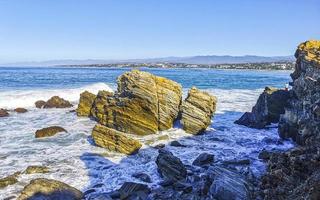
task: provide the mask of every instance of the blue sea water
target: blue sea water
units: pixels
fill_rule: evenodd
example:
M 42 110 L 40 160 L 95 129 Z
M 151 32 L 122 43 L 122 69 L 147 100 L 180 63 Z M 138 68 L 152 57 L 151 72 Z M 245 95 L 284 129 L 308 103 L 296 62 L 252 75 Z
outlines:
M 53 178 L 67 183 L 83 191 L 93 188 L 96 193 L 109 191 L 119 187 L 126 181 L 142 182 L 131 175 L 137 172 L 147 173 L 152 179 L 151 187 L 156 187 L 161 180 L 156 168 L 155 161 L 157 154 L 157 150 L 151 147 L 161 143 L 167 144 L 171 141 L 178 140 L 188 148 L 182 148 L 166 145 L 166 147 L 182 160 L 186 164 L 190 164 L 201 153 L 205 152 L 214 154 L 216 162 L 235 159 L 250 159 L 251 163 L 249 168 L 257 177 L 265 171 L 265 164 L 258 158 L 258 154 L 262 149 L 275 150 L 286 150 L 294 145 L 289 141 L 282 141 L 278 136 L 276 128 L 257 130 L 237 125 L 232 123 L 246 111 L 250 111 L 265 86 L 271 86 L 281 88 L 290 81 L 290 71 L 221 70 L 207 69 L 156 69 L 140 68 L 156 75 L 167 77 L 182 84 L 185 96 L 190 87 L 195 86 L 218 97 L 217 110 L 211 125 L 203 135 L 193 136 L 185 133 L 178 125 L 171 129 L 157 134 L 144 137 L 137 137 L 144 145 L 137 155 L 130 156 L 114 153 L 98 147 L 93 144 L 90 135 L 95 122 L 87 118 L 77 117 L 75 113 L 69 111 L 76 108 L 80 93 L 86 90 L 96 93 L 100 90 L 116 90 L 116 80 L 118 76 L 132 69 L 103 68 L 43 67 L 0 67 L 0 108 L 8 108 L 11 116 L 0 119 L 0 178 L 11 174 L 17 171 L 22 171 L 29 165 L 42 165 L 50 167 L 50 173 L 44 174 L 22 174 L 19 178 L 19 183 L 0 189 L 0 199 L 18 195 L 22 188 L 31 180 L 38 177 Z M 34 102 L 41 99 L 46 100 L 55 95 L 58 95 L 72 102 L 76 106 L 69 109 L 38 109 L 34 108 Z M 53 125 L 63 126 L 68 131 L 49 138 L 37 139 L 33 135 L 36 130 Z M 18 114 L 11 110 L 17 107 L 24 107 L 28 109 L 28 113 Z

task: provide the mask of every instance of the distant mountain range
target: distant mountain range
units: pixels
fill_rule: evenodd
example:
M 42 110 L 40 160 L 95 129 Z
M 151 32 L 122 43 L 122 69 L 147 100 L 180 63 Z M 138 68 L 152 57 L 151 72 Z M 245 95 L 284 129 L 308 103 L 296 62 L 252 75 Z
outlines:
M 68 59 L 64 60 L 54 60 L 35 62 L 18 62 L 14 63 L 0 64 L 0 66 L 46 66 L 69 65 L 83 65 L 104 64 L 110 64 L 133 63 L 153 63 L 168 62 L 175 63 L 198 64 L 232 64 L 251 63 L 274 62 L 290 62 L 296 59 L 292 56 L 275 56 L 271 57 L 250 55 L 240 56 L 229 56 L 227 55 L 223 56 L 209 55 L 204 56 L 177 57 L 154 58 L 146 59 L 138 59 L 116 60 L 101 60 L 97 59 L 77 60 Z

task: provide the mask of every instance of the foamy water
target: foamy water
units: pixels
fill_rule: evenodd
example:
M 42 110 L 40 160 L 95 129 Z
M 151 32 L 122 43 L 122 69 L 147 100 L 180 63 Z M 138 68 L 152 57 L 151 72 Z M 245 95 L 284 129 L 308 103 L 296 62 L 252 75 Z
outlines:
M 127 156 L 121 154 L 109 152 L 105 149 L 94 146 L 90 137 L 91 131 L 95 123 L 87 118 L 78 118 L 75 113 L 69 111 L 73 109 L 36 109 L 32 107 L 34 101 L 40 99 L 47 99 L 53 95 L 58 95 L 75 103 L 79 97 L 80 92 L 87 90 L 95 93 L 99 90 L 104 89 L 110 90 L 115 87 L 100 83 L 74 89 L 42 91 L 11 91 L 11 95 L 7 96 L 9 92 L 0 92 L 2 108 L 5 104 L 4 97 L 11 99 L 6 105 L 10 108 L 19 107 L 30 107 L 29 112 L 22 114 L 10 113 L 10 117 L 0 119 L 0 178 L 25 169 L 28 165 L 42 165 L 50 167 L 50 173 L 46 174 L 22 175 L 19 179 L 19 183 L 12 185 L 0 190 L 0 199 L 18 194 L 29 181 L 37 177 L 51 178 L 65 182 L 83 191 L 94 186 L 97 193 L 116 189 L 125 181 L 141 182 L 137 179 L 131 177 L 133 173 L 140 172 L 148 173 L 152 180 L 151 187 L 156 186 L 160 179 L 156 169 L 155 161 L 157 154 L 157 150 L 151 147 L 157 144 L 162 143 L 166 144 L 173 140 L 178 140 L 183 144 L 188 146 L 186 152 L 186 148 L 172 147 L 168 145 L 167 147 L 186 164 L 190 164 L 200 153 L 205 152 L 213 153 L 218 161 L 233 159 L 250 158 L 253 163 L 250 167 L 257 174 L 262 173 L 264 169 L 264 164 L 258 160 L 258 153 L 262 148 L 273 149 L 286 149 L 292 147 L 292 143 L 286 142 L 280 145 L 276 143 L 279 140 L 276 129 L 260 130 L 251 129 L 233 124 L 234 120 L 238 119 L 244 111 L 249 111 L 256 101 L 261 89 L 253 90 L 246 90 L 236 89 L 232 90 L 212 89 L 206 90 L 218 97 L 218 108 L 212 124 L 204 135 L 194 136 L 187 134 L 178 127 L 154 135 L 138 138 L 145 144 L 137 155 Z M 69 133 L 61 133 L 49 138 L 35 139 L 34 131 L 52 125 L 58 125 L 64 127 Z M 23 97 L 24 101 L 16 98 Z

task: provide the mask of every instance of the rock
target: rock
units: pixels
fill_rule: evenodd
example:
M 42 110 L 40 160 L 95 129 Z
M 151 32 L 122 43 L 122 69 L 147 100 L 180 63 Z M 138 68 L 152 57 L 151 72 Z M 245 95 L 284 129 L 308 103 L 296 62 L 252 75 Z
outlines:
M 138 173 L 140 172 L 133 174 L 132 177 L 136 178 L 144 182 L 151 183 L 152 182 L 150 176 L 149 175 L 144 173 Z
M 187 98 L 185 100 L 182 104 L 181 109 L 181 123 L 183 127 L 183 128 L 187 133 L 196 134 L 203 132 L 211 123 L 211 119 L 216 109 L 216 105 L 217 101 L 216 97 L 213 96 L 205 92 L 203 92 L 194 87 L 193 87 L 189 90 Z
M 231 160 L 223 161 L 223 164 L 232 165 L 250 165 L 250 163 L 251 163 L 249 159 L 242 159 L 238 160 L 234 159 L 236 160 Z
M 255 106 L 253 107 L 251 112 L 247 112 L 239 119 L 234 123 L 241 125 L 248 126 L 246 127 L 261 129 L 270 124 L 279 122 L 280 115 L 286 111 L 284 109 L 287 103 L 289 96 L 289 92 L 285 90 L 281 90 L 274 88 L 266 87 L 263 93 L 259 97 L 257 102 Z
M 0 109 L 0 117 L 5 117 L 9 116 L 9 112 L 8 114 L 7 110 L 3 109 Z
M 166 150 L 162 149 L 160 149 L 159 152 L 159 154 L 156 160 L 157 168 L 158 166 L 158 171 L 163 178 L 169 180 L 176 181 L 185 179 L 187 175 L 187 171 L 185 167 L 179 158 L 175 157 L 172 153 Z
M 170 144 L 170 146 L 179 147 L 186 147 L 186 145 L 184 145 L 177 141 L 172 141 Z
M 57 96 L 55 96 L 51 97 L 44 105 L 43 108 L 69 108 L 73 106 L 70 102 L 64 99 Z
M 154 148 L 159 149 L 161 149 L 165 147 L 165 144 L 161 143 L 156 145 L 155 144 Z
M 29 174 L 42 173 L 48 173 L 50 172 L 48 167 L 42 166 L 28 166 L 26 170 L 24 172 L 25 174 Z
M 8 177 L 2 178 L 0 180 L 0 189 L 4 188 L 10 185 L 12 185 L 18 182 L 17 178 L 18 176 L 19 174 L 20 176 L 20 172 L 18 172 L 12 175 L 6 176 Z
M 175 82 L 161 77 L 155 76 L 147 72 L 142 72 L 137 70 L 133 70 L 118 77 L 117 83 L 118 87 L 117 92 L 112 96 L 108 94 L 100 96 L 99 93 L 92 110 L 93 115 L 99 123 L 122 132 L 133 134 L 142 135 L 152 134 L 158 131 L 165 130 L 171 128 L 175 119 L 177 118 L 181 102 L 182 92 L 182 86 Z
M 271 152 L 264 150 L 260 152 L 258 156 L 259 159 L 265 160 L 269 160 L 272 154 Z
M 14 109 L 15 112 L 20 113 L 24 113 L 28 112 L 28 110 L 24 108 L 18 108 Z
M 201 153 L 193 162 L 192 164 L 197 166 L 201 166 L 210 164 L 214 162 L 214 155 L 212 154 L 205 153 Z
M 150 190 L 147 185 L 142 184 L 138 183 L 130 182 L 125 182 L 118 191 L 120 194 L 120 199 L 136 199 L 143 200 L 147 199 L 148 195 L 150 192 Z
M 93 103 L 91 110 L 91 116 L 97 121 L 101 124 L 106 124 L 106 118 L 105 116 L 107 112 L 107 107 L 108 103 L 107 99 L 113 97 L 114 94 L 111 92 L 103 90 L 99 91 Z
M 81 200 L 83 196 L 82 192 L 62 182 L 54 180 L 41 178 L 38 178 L 33 180 L 26 186 L 25 186 L 20 195 L 17 200 L 45 199 L 68 200 Z
M 91 109 L 93 105 L 95 98 L 96 100 L 96 95 L 93 94 L 87 91 L 85 91 L 80 94 L 80 98 L 77 110 L 76 111 L 78 116 L 84 116 L 89 117 L 91 114 Z
M 124 133 L 115 130 L 104 126 L 99 124 L 97 124 L 94 128 L 92 132 L 92 136 L 95 143 L 99 146 L 107 149 L 111 151 L 114 151 L 126 154 L 133 154 L 137 152 L 141 147 L 142 145 L 138 140 L 131 138 Z
M 64 128 L 57 126 L 52 126 L 50 127 L 44 128 L 36 131 L 35 133 L 35 137 L 37 138 L 46 137 L 54 136 L 56 134 L 60 132 L 67 132 Z
M 39 100 L 35 102 L 36 109 L 37 108 L 43 108 L 46 103 L 46 102 L 42 100 Z

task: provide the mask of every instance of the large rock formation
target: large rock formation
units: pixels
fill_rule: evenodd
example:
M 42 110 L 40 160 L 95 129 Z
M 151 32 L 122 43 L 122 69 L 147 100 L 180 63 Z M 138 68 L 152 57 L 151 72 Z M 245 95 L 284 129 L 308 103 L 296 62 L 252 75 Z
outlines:
M 196 134 L 200 133 L 206 129 L 211 123 L 211 119 L 216 109 L 216 105 L 217 101 L 216 97 L 209 94 L 205 92 L 203 92 L 194 87 L 189 90 L 187 98 L 185 100 L 182 104 L 181 113 L 181 121 L 183 128 L 187 133 Z
M 126 154 L 132 154 L 136 152 L 140 149 L 142 145 L 139 141 L 129 137 L 126 134 L 104 126 L 97 124 L 94 128 L 92 132 L 92 135 L 93 139 L 98 146 L 106 148 L 112 151 L 114 151 Z
M 20 200 L 42 199 L 73 200 L 78 200 L 82 199 L 83 195 L 80 191 L 62 182 L 54 180 L 41 178 L 40 178 L 32 180 L 27 186 L 26 185 L 20 195 L 17 199 Z
M 293 81 L 292 85 L 293 87 L 289 104 L 285 109 L 285 114 L 281 116 L 279 127 L 279 133 L 282 138 L 291 138 L 299 144 L 310 143 L 314 140 L 319 140 L 320 134 L 320 41 L 307 41 L 307 42 L 300 44 L 295 54 L 297 59 L 295 67 L 295 71 L 291 74 Z
M 52 126 L 50 127 L 44 128 L 36 131 L 35 133 L 35 137 L 37 138 L 46 137 L 54 136 L 56 134 L 60 132 L 67 132 L 64 128 L 57 126 Z
M 80 98 L 79 102 L 78 107 L 76 110 L 78 116 L 84 116 L 89 117 L 91 112 L 91 108 L 96 97 L 97 96 L 87 91 L 84 92 L 80 94 Z
M 181 85 L 173 81 L 161 77 L 155 76 L 147 72 L 142 72 L 135 69 L 120 76 L 117 81 L 118 87 L 116 94 L 112 96 L 109 94 L 100 94 L 95 101 L 92 110 L 92 115 L 102 124 L 108 127 L 127 133 L 142 135 L 145 135 L 155 133 L 160 130 L 165 130 L 172 127 L 174 121 L 178 115 L 179 109 L 181 103 L 182 91 Z
M 234 123 L 252 128 L 256 128 L 259 129 L 264 128 L 268 125 L 279 122 L 280 115 L 284 113 L 284 108 L 287 104 L 289 96 L 289 92 L 285 90 L 278 89 L 269 87 L 266 87 L 263 93 L 259 97 L 255 106 L 253 107 L 251 112 L 247 112 L 239 119 Z
M 40 100 L 35 102 L 35 106 L 38 108 L 69 108 L 73 106 L 70 102 L 58 96 L 54 96 L 49 99 L 49 100 L 45 102 L 46 101 Z

